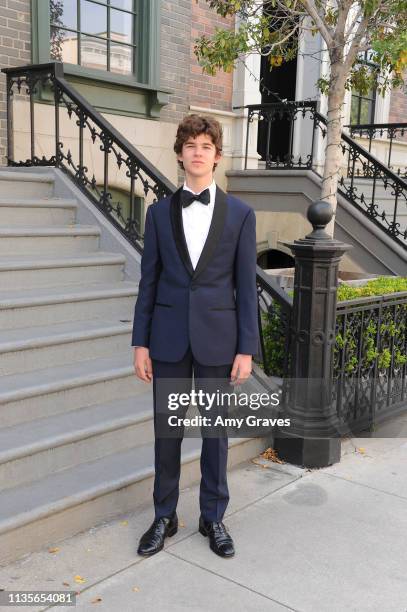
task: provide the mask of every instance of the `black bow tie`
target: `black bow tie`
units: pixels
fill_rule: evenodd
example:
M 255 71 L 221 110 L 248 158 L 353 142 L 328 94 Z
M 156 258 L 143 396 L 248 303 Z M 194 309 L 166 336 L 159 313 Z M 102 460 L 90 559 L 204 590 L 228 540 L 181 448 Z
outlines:
M 210 201 L 210 192 L 208 188 L 199 194 L 195 194 L 187 190 L 183 189 L 181 192 L 181 202 L 183 208 L 187 207 L 195 201 L 198 201 L 205 205 L 208 205 Z

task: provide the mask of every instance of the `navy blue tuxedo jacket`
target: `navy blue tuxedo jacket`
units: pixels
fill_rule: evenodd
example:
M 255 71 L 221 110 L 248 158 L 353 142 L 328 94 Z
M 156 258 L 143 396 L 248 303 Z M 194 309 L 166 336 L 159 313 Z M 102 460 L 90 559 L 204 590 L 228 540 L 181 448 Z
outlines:
M 190 260 L 183 228 L 180 188 L 172 196 L 166 197 L 149 206 L 146 217 L 143 255 L 141 263 L 141 277 L 134 315 L 132 345 L 148 347 L 150 358 L 162 361 L 175 362 L 183 359 L 189 344 L 195 359 L 204 365 L 221 365 L 232 363 L 237 353 L 257 355 L 259 346 L 256 277 L 256 220 L 254 211 L 246 204 L 235 197 L 226 194 L 217 186 L 213 215 L 207 239 L 195 271 Z

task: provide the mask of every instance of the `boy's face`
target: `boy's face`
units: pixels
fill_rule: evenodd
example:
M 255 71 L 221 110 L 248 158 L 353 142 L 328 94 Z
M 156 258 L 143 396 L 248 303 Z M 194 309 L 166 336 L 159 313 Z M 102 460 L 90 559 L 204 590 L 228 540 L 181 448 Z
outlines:
M 181 154 L 177 156 L 178 160 L 183 162 L 184 169 L 186 174 L 197 178 L 212 175 L 214 164 L 218 162 L 221 158 L 221 153 L 216 153 L 216 148 L 212 141 L 211 137 L 207 134 L 199 134 L 196 138 L 190 137 L 183 145 Z

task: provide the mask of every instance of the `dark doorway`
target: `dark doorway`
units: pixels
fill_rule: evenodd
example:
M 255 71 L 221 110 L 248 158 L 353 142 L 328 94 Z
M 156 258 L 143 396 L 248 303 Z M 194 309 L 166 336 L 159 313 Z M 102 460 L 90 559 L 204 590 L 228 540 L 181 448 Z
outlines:
M 287 62 L 283 62 L 280 66 L 274 66 L 270 69 L 269 56 L 262 56 L 260 74 L 261 81 L 260 90 L 262 103 L 277 103 L 281 100 L 295 101 L 296 92 L 297 57 Z M 269 155 L 272 160 L 284 160 L 289 151 L 290 135 L 290 115 L 282 113 L 281 115 L 274 115 L 271 124 Z M 266 121 L 260 121 L 258 127 L 258 152 L 262 160 L 266 160 L 267 133 L 268 126 Z M 269 7 L 267 11 L 274 10 Z
M 271 249 L 264 252 L 258 256 L 257 260 L 257 264 L 263 269 L 272 269 L 287 268 L 291 268 L 295 266 L 295 261 L 293 257 L 283 252 L 276 249 Z

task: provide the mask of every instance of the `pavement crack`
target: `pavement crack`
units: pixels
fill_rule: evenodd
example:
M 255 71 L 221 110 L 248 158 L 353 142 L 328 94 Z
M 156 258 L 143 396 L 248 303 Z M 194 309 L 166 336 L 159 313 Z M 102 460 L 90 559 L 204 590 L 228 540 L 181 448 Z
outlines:
M 356 485 L 361 486 L 380 493 L 403 500 L 403 501 L 407 502 L 407 497 L 403 496 L 371 486 L 361 482 L 341 476 L 333 474 L 325 473 L 325 475 L 334 478 L 350 483 Z
M 239 586 L 244 589 L 275 603 L 285 608 L 291 612 L 301 612 L 299 609 L 291 607 L 284 603 L 247 586 L 243 584 L 238 581 L 218 573 L 203 566 L 193 561 L 184 558 L 168 550 L 168 548 L 164 551 L 168 554 L 186 563 L 194 566 L 206 572 L 214 575 L 222 579 Z

